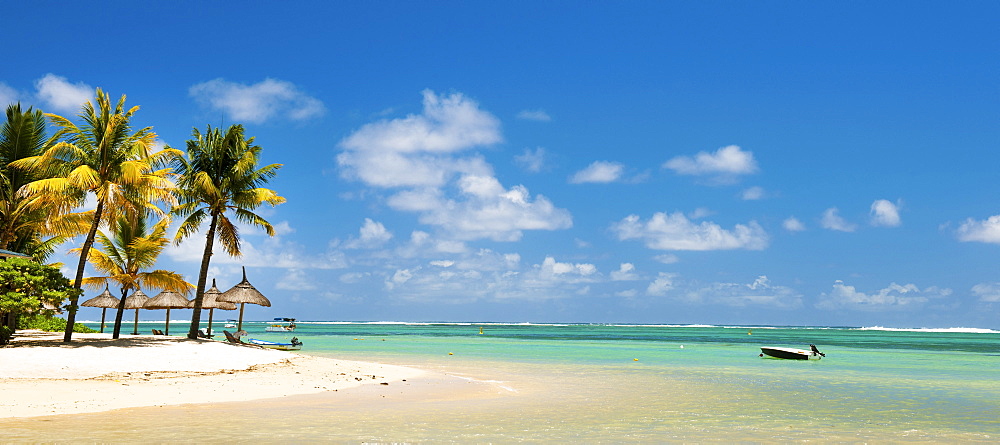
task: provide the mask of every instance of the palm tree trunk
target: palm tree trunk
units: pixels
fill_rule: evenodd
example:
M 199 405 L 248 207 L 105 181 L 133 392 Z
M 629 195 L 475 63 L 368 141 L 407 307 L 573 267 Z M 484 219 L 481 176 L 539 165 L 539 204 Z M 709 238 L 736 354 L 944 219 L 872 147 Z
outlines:
M 122 292 L 122 297 L 120 301 L 116 310 L 116 315 L 114 327 L 113 332 L 113 339 L 117 339 L 120 338 L 120 332 L 123 320 L 123 314 L 124 314 L 128 289 L 123 287 Z
M 200 269 L 193 308 L 192 318 L 188 334 L 188 338 L 193 339 L 199 338 L 197 334 L 200 327 L 200 319 L 203 302 L 203 298 L 212 251 L 214 244 L 214 239 L 218 221 L 218 213 L 213 210 L 211 222 L 206 237 L 205 248 Z
M 88 259 L 89 251 L 94 243 L 103 212 L 104 204 L 104 200 L 98 200 L 93 222 L 86 239 L 81 249 L 80 258 L 73 287 L 79 290 L 82 286 L 82 282 L 85 269 Z M 67 321 L 67 325 L 64 334 L 63 342 L 71 342 L 75 319 L 78 308 L 79 293 L 70 298 L 70 304 L 68 308 Z

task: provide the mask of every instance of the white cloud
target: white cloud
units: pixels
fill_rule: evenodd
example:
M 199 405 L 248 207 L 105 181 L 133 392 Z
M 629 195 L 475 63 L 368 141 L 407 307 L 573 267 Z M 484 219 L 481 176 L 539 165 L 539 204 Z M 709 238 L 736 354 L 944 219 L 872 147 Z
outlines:
M 901 220 L 899 214 L 899 209 L 898 205 L 884 199 L 880 199 L 873 202 L 871 206 L 871 225 L 879 227 L 897 227 L 901 225 Z
M 739 146 L 731 145 L 717 149 L 714 153 L 700 152 L 693 157 L 685 156 L 678 156 L 664 163 L 662 167 L 670 169 L 679 174 L 690 175 L 715 175 L 732 176 L 756 173 L 759 169 L 751 151 L 742 151 Z
M 668 292 L 674 288 L 674 280 L 676 275 L 668 273 L 660 272 L 657 278 L 655 279 L 647 286 L 646 293 L 652 296 L 665 296 Z
M 314 290 L 318 288 L 315 282 L 309 279 L 303 270 L 299 269 L 289 269 L 284 276 L 275 282 L 275 289 L 298 291 Z
M 0 106 L 6 111 L 7 106 L 18 102 L 20 94 L 15 90 L 4 83 L 0 81 Z
M 836 208 L 828 208 L 823 214 L 821 221 L 821 226 L 826 229 L 847 232 L 853 232 L 857 227 L 855 224 L 849 223 L 838 214 L 839 210 Z
M 762 275 L 749 284 L 737 283 L 714 283 L 708 286 L 686 292 L 686 298 L 691 300 L 735 307 L 758 306 L 763 306 L 787 309 L 798 308 L 802 306 L 802 296 L 793 289 L 784 286 L 772 285 L 769 279 Z
M 669 215 L 659 211 L 647 222 L 643 222 L 637 215 L 631 215 L 611 227 L 620 240 L 641 239 L 648 248 L 660 250 L 692 250 L 696 251 L 738 249 L 761 250 L 768 246 L 768 236 L 761 226 L 753 220 L 746 225 L 738 224 L 731 230 L 727 230 L 714 223 L 706 221 L 696 224 L 679 212 Z
M 541 275 L 546 277 L 571 276 L 576 276 L 585 277 L 593 275 L 598 271 L 593 264 L 585 263 L 577 263 L 577 264 L 557 262 L 553 257 L 546 257 L 540 268 Z
M 610 277 L 612 281 L 631 281 L 639 279 L 638 275 L 635 273 L 636 267 L 631 263 L 621 263 L 619 270 L 610 273 Z
M 501 141 L 499 120 L 491 114 L 479 109 L 478 104 L 459 93 L 455 93 L 448 96 L 440 96 L 426 89 L 423 93 L 423 112 L 419 115 L 411 115 L 404 118 L 381 121 L 367 124 L 341 141 L 340 145 L 348 151 L 404 153 L 449 153 L 465 150 L 471 147 L 494 144 Z
M 349 240 L 345 244 L 345 248 L 374 248 L 382 245 L 393 237 L 393 234 L 386 229 L 382 223 L 374 221 L 366 217 L 364 223 L 359 230 L 359 238 Z
M 983 283 L 973 286 L 971 290 L 973 294 L 980 298 L 978 300 L 985 302 L 1000 302 L 1000 283 L 992 282 L 994 283 Z
M 49 73 L 37 80 L 35 84 L 39 100 L 45 104 L 48 110 L 66 113 L 78 112 L 84 104 L 88 102 L 94 97 L 95 89 L 81 81 L 73 85 L 66 78 Z M 117 98 L 111 98 L 112 104 L 116 103 Z
M 793 232 L 797 232 L 806 230 L 805 225 L 795 217 L 789 217 L 783 221 L 782 226 L 787 230 Z
M 624 170 L 624 166 L 620 163 L 604 161 L 596 161 L 586 168 L 574 174 L 570 179 L 570 183 L 576 184 L 587 183 L 609 183 L 619 180 Z
M 545 165 L 546 153 L 544 149 L 539 147 L 534 150 L 526 149 L 521 155 L 515 156 L 514 160 L 516 164 L 526 171 L 533 173 L 537 173 L 541 172 Z
M 547 122 L 551 121 L 551 117 L 543 110 L 522 110 L 517 115 L 517 119 L 537 121 L 542 122 Z
M 233 120 L 254 123 L 261 123 L 276 117 L 281 117 L 292 120 L 304 120 L 319 116 L 325 112 L 325 108 L 321 101 L 306 94 L 290 82 L 268 78 L 255 84 L 243 84 L 218 78 L 189 87 L 189 95 L 213 109 L 227 112 Z
M 765 192 L 763 188 L 758 186 L 754 186 L 744 190 L 741 195 L 742 200 L 759 200 L 765 198 Z
M 958 240 L 965 242 L 979 242 L 1000 244 L 1000 215 L 990 216 L 987 220 L 982 221 L 967 219 L 957 230 Z
M 497 119 L 460 93 L 440 97 L 431 91 L 423 91 L 423 114 L 367 124 L 341 141 L 338 159 L 345 176 L 357 179 L 370 186 L 385 188 L 402 188 L 387 199 L 387 204 L 395 210 L 419 213 L 421 223 L 437 227 L 451 239 L 461 241 L 486 238 L 498 241 L 514 241 L 520 239 L 524 230 L 556 230 L 572 227 L 572 219 L 568 211 L 557 208 L 543 195 L 532 197 L 526 187 L 520 185 L 507 188 L 494 177 L 492 168 L 480 155 L 460 156 L 461 152 L 483 145 L 493 144 L 502 140 Z M 539 149 L 525 160 L 539 156 L 544 152 Z
M 947 297 L 953 292 L 949 289 L 930 287 L 922 290 L 913 284 L 900 285 L 893 282 L 887 287 L 868 294 L 859 291 L 853 286 L 845 285 L 843 281 L 837 280 L 830 293 L 823 293 L 820 297 L 816 307 L 822 309 L 836 309 L 869 310 L 876 311 L 893 309 L 918 308 L 931 300 Z
M 653 257 L 653 259 L 661 263 L 666 264 L 674 264 L 679 262 L 680 258 L 673 254 L 664 254 L 658 255 Z

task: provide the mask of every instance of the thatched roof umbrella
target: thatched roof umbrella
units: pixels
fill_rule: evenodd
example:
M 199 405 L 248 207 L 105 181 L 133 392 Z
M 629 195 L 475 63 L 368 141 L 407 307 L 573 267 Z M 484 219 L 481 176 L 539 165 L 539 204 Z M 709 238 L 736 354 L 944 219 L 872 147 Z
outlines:
M 166 290 L 147 301 L 143 306 L 144 309 L 166 309 L 166 319 L 165 334 L 169 336 L 170 310 L 174 308 L 187 308 L 189 301 L 178 292 Z
M 133 335 L 138 335 L 138 325 L 139 311 L 150 298 L 140 290 L 135 291 L 132 295 L 127 296 L 125 300 L 125 309 L 133 309 L 135 310 Z
M 207 332 L 209 336 L 213 336 L 212 328 L 214 309 L 227 310 L 234 310 L 238 307 L 234 303 L 219 301 L 218 298 L 222 293 L 216 286 L 216 280 L 213 279 L 212 287 L 203 293 L 202 309 L 208 308 L 210 312 L 208 323 Z M 189 308 L 193 308 L 196 301 L 192 300 L 189 304 Z
M 99 295 L 93 298 L 87 300 L 80 305 L 90 307 L 98 307 L 102 308 L 102 315 L 100 332 L 104 333 L 106 310 L 109 308 L 117 308 L 119 304 L 119 300 L 110 293 L 107 284 L 105 291 Z
M 243 267 L 243 280 L 217 298 L 218 301 L 234 303 L 240 304 L 240 309 L 239 320 L 237 330 L 242 330 L 242 325 L 245 303 L 256 304 L 266 307 L 271 307 L 271 302 L 249 283 L 246 277 L 245 267 Z

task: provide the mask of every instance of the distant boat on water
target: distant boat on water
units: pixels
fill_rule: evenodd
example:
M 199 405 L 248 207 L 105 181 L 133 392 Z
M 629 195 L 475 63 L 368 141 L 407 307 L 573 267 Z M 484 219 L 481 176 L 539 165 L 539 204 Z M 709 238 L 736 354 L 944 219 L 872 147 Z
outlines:
M 765 355 L 776 358 L 798 360 L 818 360 L 825 356 L 825 354 L 819 351 L 815 345 L 810 344 L 810 350 L 808 351 L 794 348 L 776 347 L 761 347 L 762 354 L 760 354 L 761 358 Z
M 274 321 L 287 323 L 288 324 L 277 323 L 273 323 L 266 327 L 265 330 L 267 332 L 284 332 L 293 331 L 296 329 L 295 320 L 297 319 L 291 318 L 282 318 L 274 318 Z

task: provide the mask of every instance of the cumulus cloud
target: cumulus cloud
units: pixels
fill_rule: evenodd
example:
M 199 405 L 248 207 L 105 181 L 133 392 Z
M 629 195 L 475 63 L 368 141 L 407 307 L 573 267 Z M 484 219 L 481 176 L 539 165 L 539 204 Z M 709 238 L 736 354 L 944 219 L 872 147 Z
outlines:
M 245 84 L 227 81 L 221 78 L 193 85 L 189 89 L 189 95 L 208 107 L 225 112 L 234 120 L 244 122 L 261 123 L 276 117 L 280 117 L 292 120 L 304 120 L 319 116 L 325 112 L 325 108 L 321 101 L 306 94 L 290 82 L 269 78 L 254 84 Z
M 664 163 L 663 167 L 684 175 L 707 175 L 716 176 L 718 180 L 723 180 L 741 175 L 756 173 L 759 169 L 751 151 L 743 151 L 739 146 L 731 145 L 720 148 L 713 153 L 700 152 L 694 156 L 679 156 L 671 159 Z
M 458 93 L 445 96 L 440 96 L 426 89 L 423 93 L 423 112 L 418 115 L 412 115 L 399 119 L 385 120 L 367 124 L 340 142 L 341 146 L 350 151 L 410 153 L 447 153 L 465 150 L 472 147 L 493 144 L 501 141 L 499 120 L 491 114 L 480 109 L 477 103 Z
M 994 283 L 983 283 L 973 286 L 971 290 L 973 295 L 976 295 L 980 301 L 987 302 L 1000 302 L 1000 283 L 992 282 Z
M 359 237 L 350 240 L 345 243 L 345 248 L 374 248 L 382 245 L 393 237 L 392 233 L 388 231 L 382 223 L 374 221 L 366 217 L 364 223 L 359 230 Z
M 547 122 L 551 121 L 551 117 L 545 111 L 541 110 L 525 110 L 518 112 L 517 119 L 537 121 L 542 122 Z
M 836 208 L 828 208 L 823 214 L 821 221 L 821 226 L 826 229 L 847 232 L 853 232 L 857 227 L 856 225 L 848 222 L 839 215 L 839 210 Z
M 84 104 L 88 102 L 94 97 L 95 89 L 83 82 L 71 83 L 64 77 L 49 73 L 37 80 L 35 84 L 38 98 L 48 110 L 66 113 L 78 112 Z M 116 101 L 117 97 L 111 100 Z
M 675 274 L 660 272 L 657 277 L 647 286 L 646 294 L 652 296 L 666 296 L 668 292 L 674 289 L 674 280 L 677 276 Z
M 934 287 L 929 287 L 922 290 L 913 284 L 900 285 L 893 282 L 888 287 L 869 293 L 859 291 L 853 286 L 846 285 L 843 281 L 837 280 L 829 293 L 823 293 L 820 297 L 816 307 L 822 309 L 845 309 L 871 311 L 875 311 L 895 309 L 918 308 L 933 299 L 938 299 L 946 297 L 953 293 L 950 289 Z
M 587 183 L 607 183 L 614 182 L 620 179 L 625 167 L 620 163 L 604 161 L 596 161 L 584 169 L 574 174 L 570 179 L 570 183 L 576 184 Z
M 759 200 L 765 198 L 765 192 L 763 188 L 758 186 L 754 186 L 746 189 L 742 192 L 741 197 L 744 200 Z
M 461 155 L 469 149 L 502 141 L 498 120 L 473 101 L 458 93 L 441 97 L 430 91 L 424 91 L 422 114 L 367 124 L 340 142 L 343 151 L 337 156 L 344 175 L 373 187 L 401 189 L 388 198 L 387 203 L 392 209 L 418 213 L 420 223 L 436 226 L 456 240 L 490 239 L 498 241 L 514 241 L 520 239 L 524 230 L 556 230 L 572 227 L 572 219 L 568 211 L 557 208 L 543 195 L 532 196 L 525 186 L 505 187 L 494 177 L 492 167 L 479 155 Z
M 694 289 L 686 293 L 686 297 L 690 300 L 734 307 L 761 306 L 789 309 L 802 307 L 802 295 L 790 288 L 778 285 L 773 285 L 766 276 L 761 275 L 750 283 L 713 283 L 708 286 Z
M 899 214 L 899 206 L 887 200 L 880 199 L 873 202 L 871 206 L 871 225 L 878 227 L 897 227 L 901 225 L 901 220 Z
M 304 270 L 298 269 L 289 269 L 282 278 L 276 281 L 275 288 L 283 290 L 301 291 L 314 290 L 318 288 L 317 284 L 307 276 Z
M 666 264 L 674 264 L 679 262 L 680 258 L 673 254 L 664 254 L 658 255 L 653 257 L 653 259 L 661 263 Z
M 979 242 L 1000 244 L 1000 215 L 996 215 L 982 221 L 970 219 L 961 224 L 957 231 L 958 239 L 964 242 Z
M 806 230 L 805 225 L 799 220 L 793 216 L 788 218 L 783 221 L 782 226 L 787 230 L 793 232 L 797 232 Z
M 0 81 L 0 105 L 4 110 L 9 104 L 13 104 L 18 102 L 19 94 L 18 92 L 4 83 Z
M 384 278 L 384 287 L 394 296 L 413 301 L 432 302 L 465 303 L 478 301 L 525 300 L 542 300 L 568 298 L 589 292 L 589 283 L 600 281 L 600 274 L 594 265 L 586 263 L 569 263 L 557 261 L 554 257 L 547 256 L 542 263 L 522 268 L 518 254 L 503 254 L 486 249 L 477 252 L 460 255 L 451 259 L 430 261 L 429 266 L 415 266 L 398 268 Z
M 521 155 L 515 156 L 514 160 L 518 166 L 526 171 L 533 173 L 537 173 L 541 172 L 545 165 L 546 157 L 546 153 L 544 149 L 539 147 L 534 150 L 526 149 Z
M 678 211 L 669 215 L 659 211 L 645 223 L 638 215 L 631 215 L 611 227 L 620 240 L 638 239 L 643 241 L 648 248 L 660 250 L 693 250 L 697 251 L 738 249 L 761 250 L 768 246 L 768 236 L 762 227 L 754 221 L 745 224 L 738 224 L 731 230 L 726 230 L 717 224 L 707 221 L 695 223 Z
M 613 281 L 630 281 L 637 280 L 638 276 L 635 272 L 636 269 L 633 263 L 621 263 L 619 270 L 611 272 L 610 277 Z

